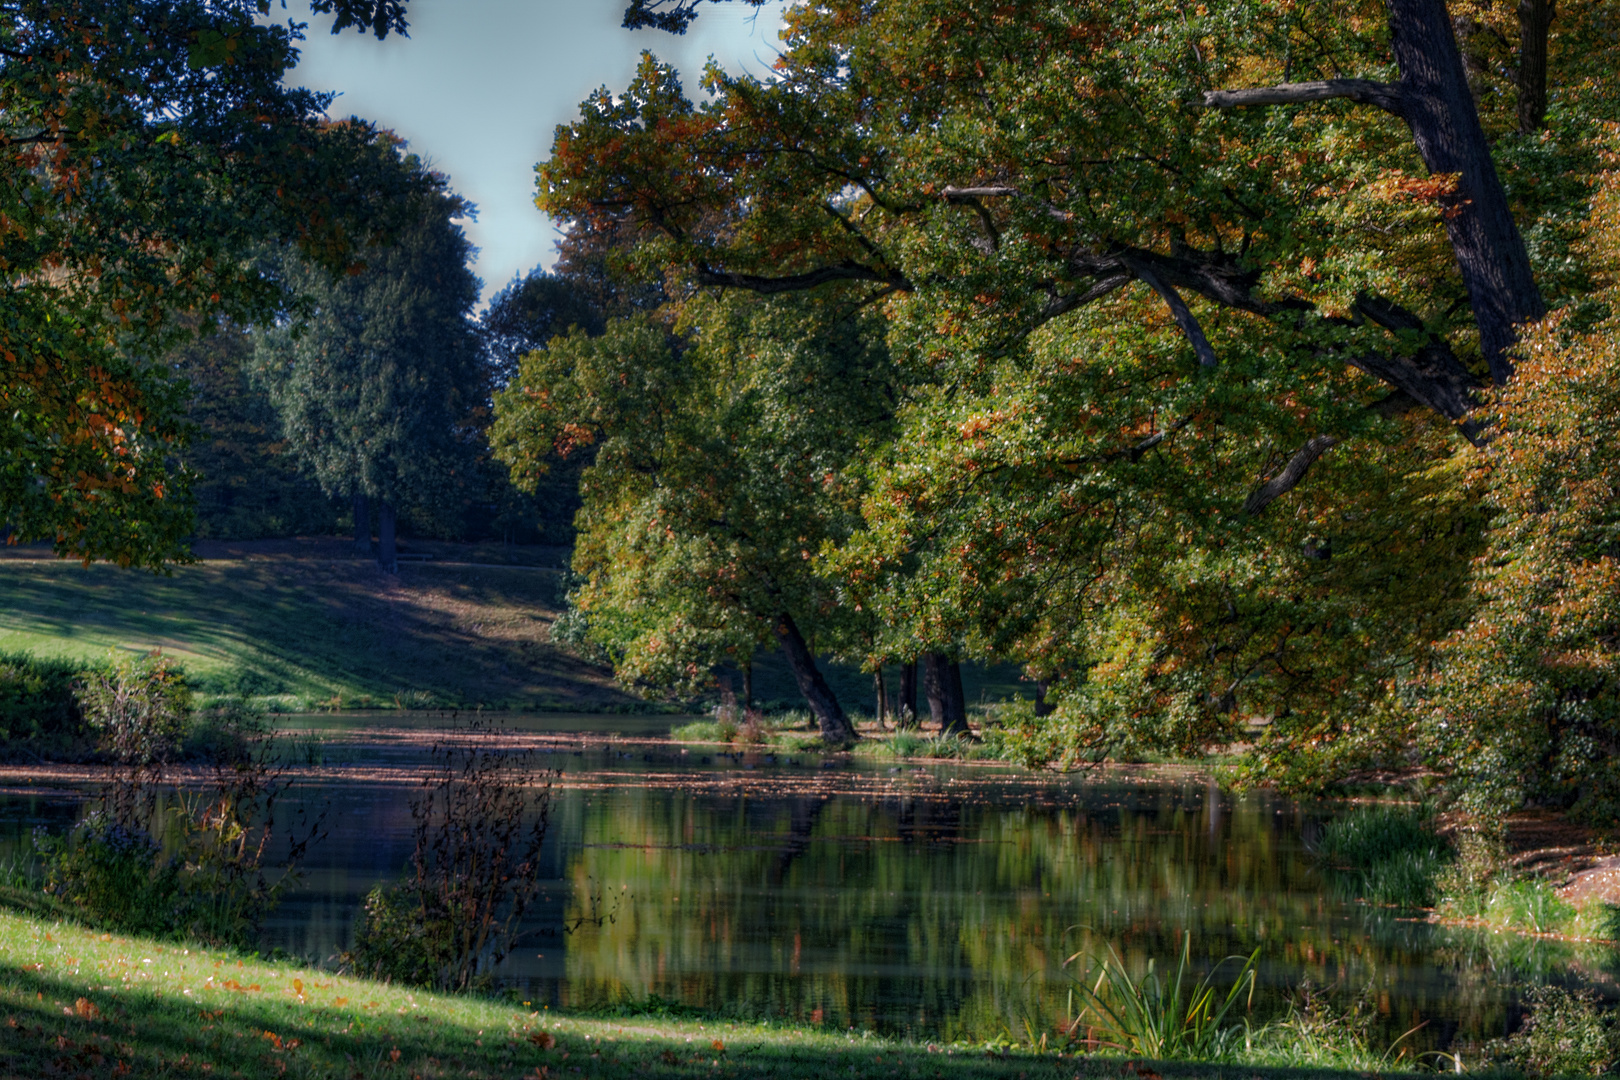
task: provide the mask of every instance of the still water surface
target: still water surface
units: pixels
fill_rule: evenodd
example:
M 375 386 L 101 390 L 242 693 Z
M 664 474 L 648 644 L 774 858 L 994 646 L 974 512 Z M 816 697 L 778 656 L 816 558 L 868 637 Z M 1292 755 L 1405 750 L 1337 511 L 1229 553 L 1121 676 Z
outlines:
M 542 894 L 498 978 L 538 1005 L 595 1006 L 650 997 L 747 1016 L 778 1016 L 936 1039 L 984 1039 L 1052 1030 L 1070 1011 L 1065 957 L 1116 950 L 1133 969 L 1173 961 L 1188 930 L 1199 966 L 1260 949 L 1256 1020 L 1275 1013 L 1304 981 L 1349 1001 L 1364 996 L 1378 1012 L 1385 1041 L 1421 1022 L 1418 1047 L 1474 1044 L 1502 1033 L 1516 1018 L 1516 986 L 1527 977 L 1564 977 L 1572 971 L 1604 983 L 1612 961 L 1601 949 L 1449 930 L 1397 912 L 1335 899 L 1315 870 L 1307 846 L 1333 806 L 1303 805 L 1263 792 L 1232 796 L 1191 772 L 1132 769 L 1063 778 L 1004 767 L 823 761 L 814 755 L 722 754 L 711 748 L 603 738 L 608 729 L 643 736 L 668 729 L 669 718 L 592 718 L 593 734 L 559 737 L 568 719 L 526 720 L 544 764 L 559 768 L 542 865 Z M 349 945 L 365 892 L 399 874 L 411 855 L 410 797 L 432 721 L 391 718 L 381 738 L 375 713 L 364 722 L 323 718 L 316 776 L 295 789 L 295 799 L 326 808 L 330 836 L 310 853 L 303 881 L 265 927 L 264 946 L 326 961 Z M 65 827 L 82 809 L 82 795 L 0 795 L 0 834 L 15 845 L 34 826 Z

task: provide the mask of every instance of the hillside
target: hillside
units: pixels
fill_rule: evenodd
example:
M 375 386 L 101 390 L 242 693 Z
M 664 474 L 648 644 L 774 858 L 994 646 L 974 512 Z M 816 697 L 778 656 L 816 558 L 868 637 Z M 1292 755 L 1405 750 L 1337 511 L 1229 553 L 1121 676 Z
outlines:
M 197 545 L 198 563 L 174 568 L 171 576 L 56 560 L 44 548 L 0 548 L 0 650 L 80 658 L 159 648 L 181 661 L 202 694 L 246 694 L 279 709 L 468 706 L 537 711 L 642 711 L 655 706 L 617 687 L 609 671 L 550 642 L 550 626 L 559 611 L 562 548 L 415 542 L 406 550 L 432 559 L 405 562 L 396 578 L 384 575 L 341 540 L 302 539 Z M 786 706 L 798 703 L 786 665 L 774 656 L 763 658 L 754 674 L 757 699 Z M 826 674 L 848 709 L 871 711 L 871 676 L 830 664 Z M 1016 671 L 964 671 L 970 703 L 1016 692 Z

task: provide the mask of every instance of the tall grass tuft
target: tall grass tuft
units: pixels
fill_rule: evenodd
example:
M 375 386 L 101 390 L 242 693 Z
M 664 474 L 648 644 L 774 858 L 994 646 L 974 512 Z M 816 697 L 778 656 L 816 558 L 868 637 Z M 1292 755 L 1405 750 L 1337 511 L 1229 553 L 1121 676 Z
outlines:
M 1254 993 L 1258 949 L 1243 962 L 1237 979 L 1221 999 L 1212 981 L 1220 963 L 1190 986 L 1190 934 L 1186 932 L 1176 969 L 1168 979 L 1161 978 L 1152 959 L 1142 979 L 1133 979 L 1117 953 L 1110 948 L 1109 955 L 1096 962 L 1100 971 L 1093 985 L 1082 979 L 1074 980 L 1084 1005 L 1066 1033 L 1074 1040 L 1083 1027 L 1087 1033 L 1080 1041 L 1091 1047 L 1099 1047 L 1160 1059 L 1212 1060 L 1229 1055 L 1237 1028 L 1223 1026 L 1228 1015 L 1241 999 L 1247 1007 Z M 1085 954 L 1077 953 L 1065 960 L 1065 966 Z
M 1456 858 L 1452 847 L 1434 832 L 1429 814 L 1418 808 L 1382 805 L 1362 808 L 1326 824 L 1317 846 L 1315 855 L 1337 891 L 1369 903 L 1416 907 L 1431 907 L 1437 899 L 1436 877 Z
M 1401 1062 L 1410 1055 L 1410 1047 L 1401 1045 L 1420 1028 L 1410 1029 L 1382 1051 L 1374 1050 L 1372 1037 L 1377 1014 L 1367 996 L 1357 1000 L 1347 1008 L 1334 1007 L 1325 994 L 1307 981 L 1292 995 L 1286 1016 L 1256 1029 L 1246 1029 L 1242 1058 L 1248 1064 L 1379 1073 Z

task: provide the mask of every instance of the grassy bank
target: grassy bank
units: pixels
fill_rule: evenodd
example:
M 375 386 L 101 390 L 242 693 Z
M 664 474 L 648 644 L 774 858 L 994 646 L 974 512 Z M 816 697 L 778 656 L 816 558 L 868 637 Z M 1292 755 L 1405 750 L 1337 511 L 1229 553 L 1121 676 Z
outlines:
M 559 570 L 567 555 L 559 549 L 415 543 L 432 560 L 404 563 L 397 577 L 385 576 L 343 542 L 311 540 L 204 546 L 199 563 L 174 568 L 172 576 L 54 560 L 40 549 L 0 549 L 0 651 L 71 660 L 104 661 L 110 652 L 143 653 L 158 648 L 182 662 L 190 682 L 204 696 L 247 696 L 284 711 L 452 706 L 544 711 L 626 711 L 651 707 L 615 685 L 610 671 L 551 643 L 550 628 L 562 602 Z M 762 657 L 755 667 L 755 697 L 781 705 L 798 704 L 798 692 L 785 663 L 775 654 Z M 963 670 L 969 698 L 997 700 L 1019 689 L 1016 670 L 969 667 Z M 872 677 L 853 668 L 829 664 L 824 673 L 847 708 L 860 709 L 872 696 Z
M 449 1078 L 734 1078 L 901 1080 L 1071 1080 L 1075 1077 L 1219 1077 L 1352 1076 L 1345 1072 L 1172 1063 L 1122 1066 L 1122 1061 L 937 1047 L 814 1026 L 675 1019 L 652 1015 L 603 1017 L 561 1016 L 520 1003 L 431 994 L 220 952 L 90 931 L 43 914 L 0 909 L 0 1076 L 187 1077 Z

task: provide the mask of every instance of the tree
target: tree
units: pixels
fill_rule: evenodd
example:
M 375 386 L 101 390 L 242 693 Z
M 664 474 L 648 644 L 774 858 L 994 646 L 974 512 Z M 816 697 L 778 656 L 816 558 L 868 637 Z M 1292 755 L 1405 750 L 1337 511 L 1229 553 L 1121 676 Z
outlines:
M 1477 606 L 1467 624 L 1445 641 L 1424 702 L 1431 714 L 1427 737 L 1447 771 L 1466 778 L 1469 808 L 1490 822 L 1529 799 L 1572 807 L 1586 818 L 1610 826 L 1620 821 L 1620 648 L 1620 589 L 1620 453 L 1612 430 L 1620 408 L 1620 178 L 1612 154 L 1598 186 L 1590 228 L 1580 247 L 1598 277 L 1598 287 L 1585 307 L 1565 310 L 1529 335 L 1516 379 L 1492 402 L 1493 454 L 1479 471 L 1488 504 L 1496 510 L 1473 583 Z
M 158 362 L 175 344 L 226 319 L 244 320 L 270 311 L 279 291 L 244 264 L 250 247 L 271 237 L 291 237 L 311 257 L 336 270 L 353 260 L 356 204 L 400 194 L 357 183 L 346 152 L 362 134 L 357 128 L 323 132 L 318 121 L 328 98 L 280 84 L 296 57 L 297 28 L 256 23 L 269 4 L 255 0 L 19 0 L 0 5 L 0 225 L 4 232 L 6 297 L 0 308 L 0 402 L 10 420 L 0 431 L 0 508 L 14 540 L 53 538 L 58 554 L 155 567 L 182 554 L 191 519 L 186 474 L 172 456 L 184 437 L 185 390 Z M 364 8 L 376 33 L 403 27 L 396 4 L 332 0 L 319 6 L 352 24 Z M 386 225 L 386 215 L 371 215 L 368 228 Z
M 708 683 L 717 665 L 748 666 L 756 649 L 770 641 L 780 646 L 825 741 L 839 746 L 855 740 L 855 731 L 816 664 L 816 652 L 840 652 L 861 638 L 862 615 L 838 601 L 837 584 L 818 571 L 817 554 L 841 541 L 856 522 L 860 482 L 847 468 L 864 446 L 883 439 L 892 415 L 894 380 L 871 316 L 841 305 L 796 298 L 767 301 L 730 297 L 691 305 L 673 331 L 641 315 L 611 321 L 600 338 L 577 332 L 525 357 L 518 378 L 497 397 L 494 442 L 520 484 L 531 483 L 555 453 L 565 458 L 589 448 L 595 455 L 581 479 L 583 501 L 573 567 L 585 580 L 571 599 L 625 681 L 691 690 Z
M 468 267 L 471 247 L 455 220 L 468 213 L 468 206 L 438 181 L 411 201 L 411 219 L 390 246 L 367 249 L 364 271 L 338 280 L 291 250 L 274 258 L 281 279 L 306 303 L 279 326 L 262 333 L 255 348 L 255 372 L 268 389 L 293 452 L 329 495 L 354 499 L 357 536 L 370 529 L 365 499 L 379 501 L 379 563 L 391 573 L 396 566 L 395 524 L 398 507 L 413 502 L 442 514 L 460 486 L 472 482 L 481 415 L 487 412 L 488 378 L 471 317 L 480 286 Z M 381 137 L 374 148 L 408 176 L 426 176 L 416 158 L 398 158 L 395 140 Z
M 1485 387 L 1509 380 L 1519 327 L 1582 290 L 1585 265 L 1569 248 L 1583 215 L 1597 119 L 1618 115 L 1603 73 L 1616 57 L 1585 12 L 1525 5 L 1523 65 L 1467 70 L 1440 0 L 1291 5 L 1260 0 L 1193 11 L 1174 5 L 835 1 L 791 10 L 784 53 L 768 82 L 708 74 L 709 103 L 688 101 L 670 71 L 648 57 L 625 93 L 592 97 L 541 167 L 541 204 L 579 235 L 636 235 L 634 264 L 692 296 L 709 289 L 836 296 L 881 308 L 892 357 L 906 374 L 894 440 L 871 451 L 863 523 L 823 569 L 920 642 L 1020 660 L 1055 685 L 1064 756 L 1143 742 L 1189 752 L 1236 740 L 1252 745 L 1256 774 L 1313 782 L 1407 754 L 1423 720 L 1412 699 L 1438 661 L 1436 644 L 1469 619 L 1471 570 L 1490 517 L 1470 464 L 1489 434 Z M 633 7 L 685 19 L 695 3 Z M 1549 102 L 1546 132 L 1534 130 L 1537 92 Z
M 257 539 L 265 536 L 328 535 L 337 528 L 338 512 L 315 483 L 303 476 L 281 433 L 280 419 L 263 388 L 253 385 L 249 370 L 254 344 L 250 330 L 226 325 L 216 333 L 184 344 L 168 356 L 175 372 L 192 390 L 187 418 L 194 430 L 180 456 L 191 477 L 197 512 L 196 535 L 199 539 Z

